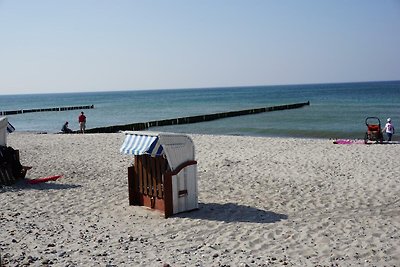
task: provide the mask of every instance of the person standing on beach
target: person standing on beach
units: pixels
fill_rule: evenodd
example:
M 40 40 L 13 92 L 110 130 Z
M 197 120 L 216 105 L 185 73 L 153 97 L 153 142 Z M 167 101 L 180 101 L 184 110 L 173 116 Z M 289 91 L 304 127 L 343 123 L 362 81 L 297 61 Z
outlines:
M 78 118 L 79 123 L 80 127 L 80 132 L 83 133 L 85 132 L 86 124 L 86 115 L 85 117 L 84 112 L 81 112 L 81 113 Z
M 388 138 L 388 141 L 391 141 L 392 137 L 392 136 L 395 132 L 395 130 L 391 122 L 391 118 L 389 118 L 388 117 L 387 122 L 383 130 L 381 131 L 384 132 L 385 132 Z

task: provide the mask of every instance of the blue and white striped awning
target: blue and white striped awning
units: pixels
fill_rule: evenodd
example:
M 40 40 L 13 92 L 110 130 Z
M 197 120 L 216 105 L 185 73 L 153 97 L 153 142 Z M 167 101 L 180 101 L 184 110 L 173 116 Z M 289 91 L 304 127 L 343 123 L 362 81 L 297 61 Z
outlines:
M 11 133 L 15 131 L 15 127 L 10 123 L 8 121 L 7 129 L 8 133 Z
M 127 134 L 123 144 L 120 149 L 120 152 L 129 155 L 143 155 L 145 154 L 153 156 L 159 156 L 164 154 L 163 148 L 159 141 L 159 137 L 157 136 L 139 135 Z

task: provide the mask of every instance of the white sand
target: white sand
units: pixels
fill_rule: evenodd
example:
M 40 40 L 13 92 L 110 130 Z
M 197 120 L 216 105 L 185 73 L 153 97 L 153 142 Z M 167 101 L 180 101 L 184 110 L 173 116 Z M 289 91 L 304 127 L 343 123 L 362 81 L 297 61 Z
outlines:
M 200 210 L 181 214 L 165 219 L 158 212 L 128 205 L 127 170 L 134 158 L 121 155 L 119 150 L 124 138 L 124 134 L 44 135 L 14 133 L 9 136 L 8 145 L 20 150 L 22 164 L 34 166 L 27 174 L 29 179 L 59 174 L 65 175 L 61 180 L 32 186 L 22 181 L 11 187 L 0 188 L 0 245 L 2 261 L 8 266 L 30 264 L 37 266 L 51 264 L 59 266 L 171 266 L 400 266 L 400 144 L 387 145 L 335 145 L 329 140 L 315 140 L 192 135 L 196 147 Z

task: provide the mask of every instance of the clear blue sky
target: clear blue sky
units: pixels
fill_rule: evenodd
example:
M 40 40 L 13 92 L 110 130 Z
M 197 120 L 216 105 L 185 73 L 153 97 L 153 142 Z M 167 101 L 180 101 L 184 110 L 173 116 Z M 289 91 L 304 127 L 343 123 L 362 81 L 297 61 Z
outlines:
M 120 0 L 0 0 L 0 94 L 58 92 L 99 91 L 236 86 L 343 82 L 389 80 L 400 80 L 400 0 L 208 0 L 156 0 L 152 1 Z

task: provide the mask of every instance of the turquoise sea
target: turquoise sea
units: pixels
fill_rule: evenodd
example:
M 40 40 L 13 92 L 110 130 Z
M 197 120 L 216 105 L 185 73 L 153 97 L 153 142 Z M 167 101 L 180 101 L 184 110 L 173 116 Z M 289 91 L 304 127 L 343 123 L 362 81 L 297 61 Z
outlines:
M 0 111 L 68 106 L 95 105 L 94 109 L 83 110 L 87 117 L 87 127 L 91 128 L 182 117 L 280 105 L 310 101 L 310 105 L 299 109 L 279 111 L 223 119 L 207 122 L 150 128 L 153 131 L 232 135 L 319 138 L 363 138 L 366 131 L 365 119 L 370 116 L 379 117 L 383 128 L 387 117 L 391 117 L 395 127 L 399 129 L 400 137 L 400 81 L 390 81 L 386 82 L 376 82 L 324 84 L 236 87 L 187 89 L 168 89 L 162 90 L 73 93 L 18 95 L 0 95 Z M 69 121 L 72 129 L 78 129 L 77 120 L 80 110 L 71 111 L 43 112 L 10 115 L 6 116 L 18 131 L 26 131 L 56 133 L 65 121 Z

